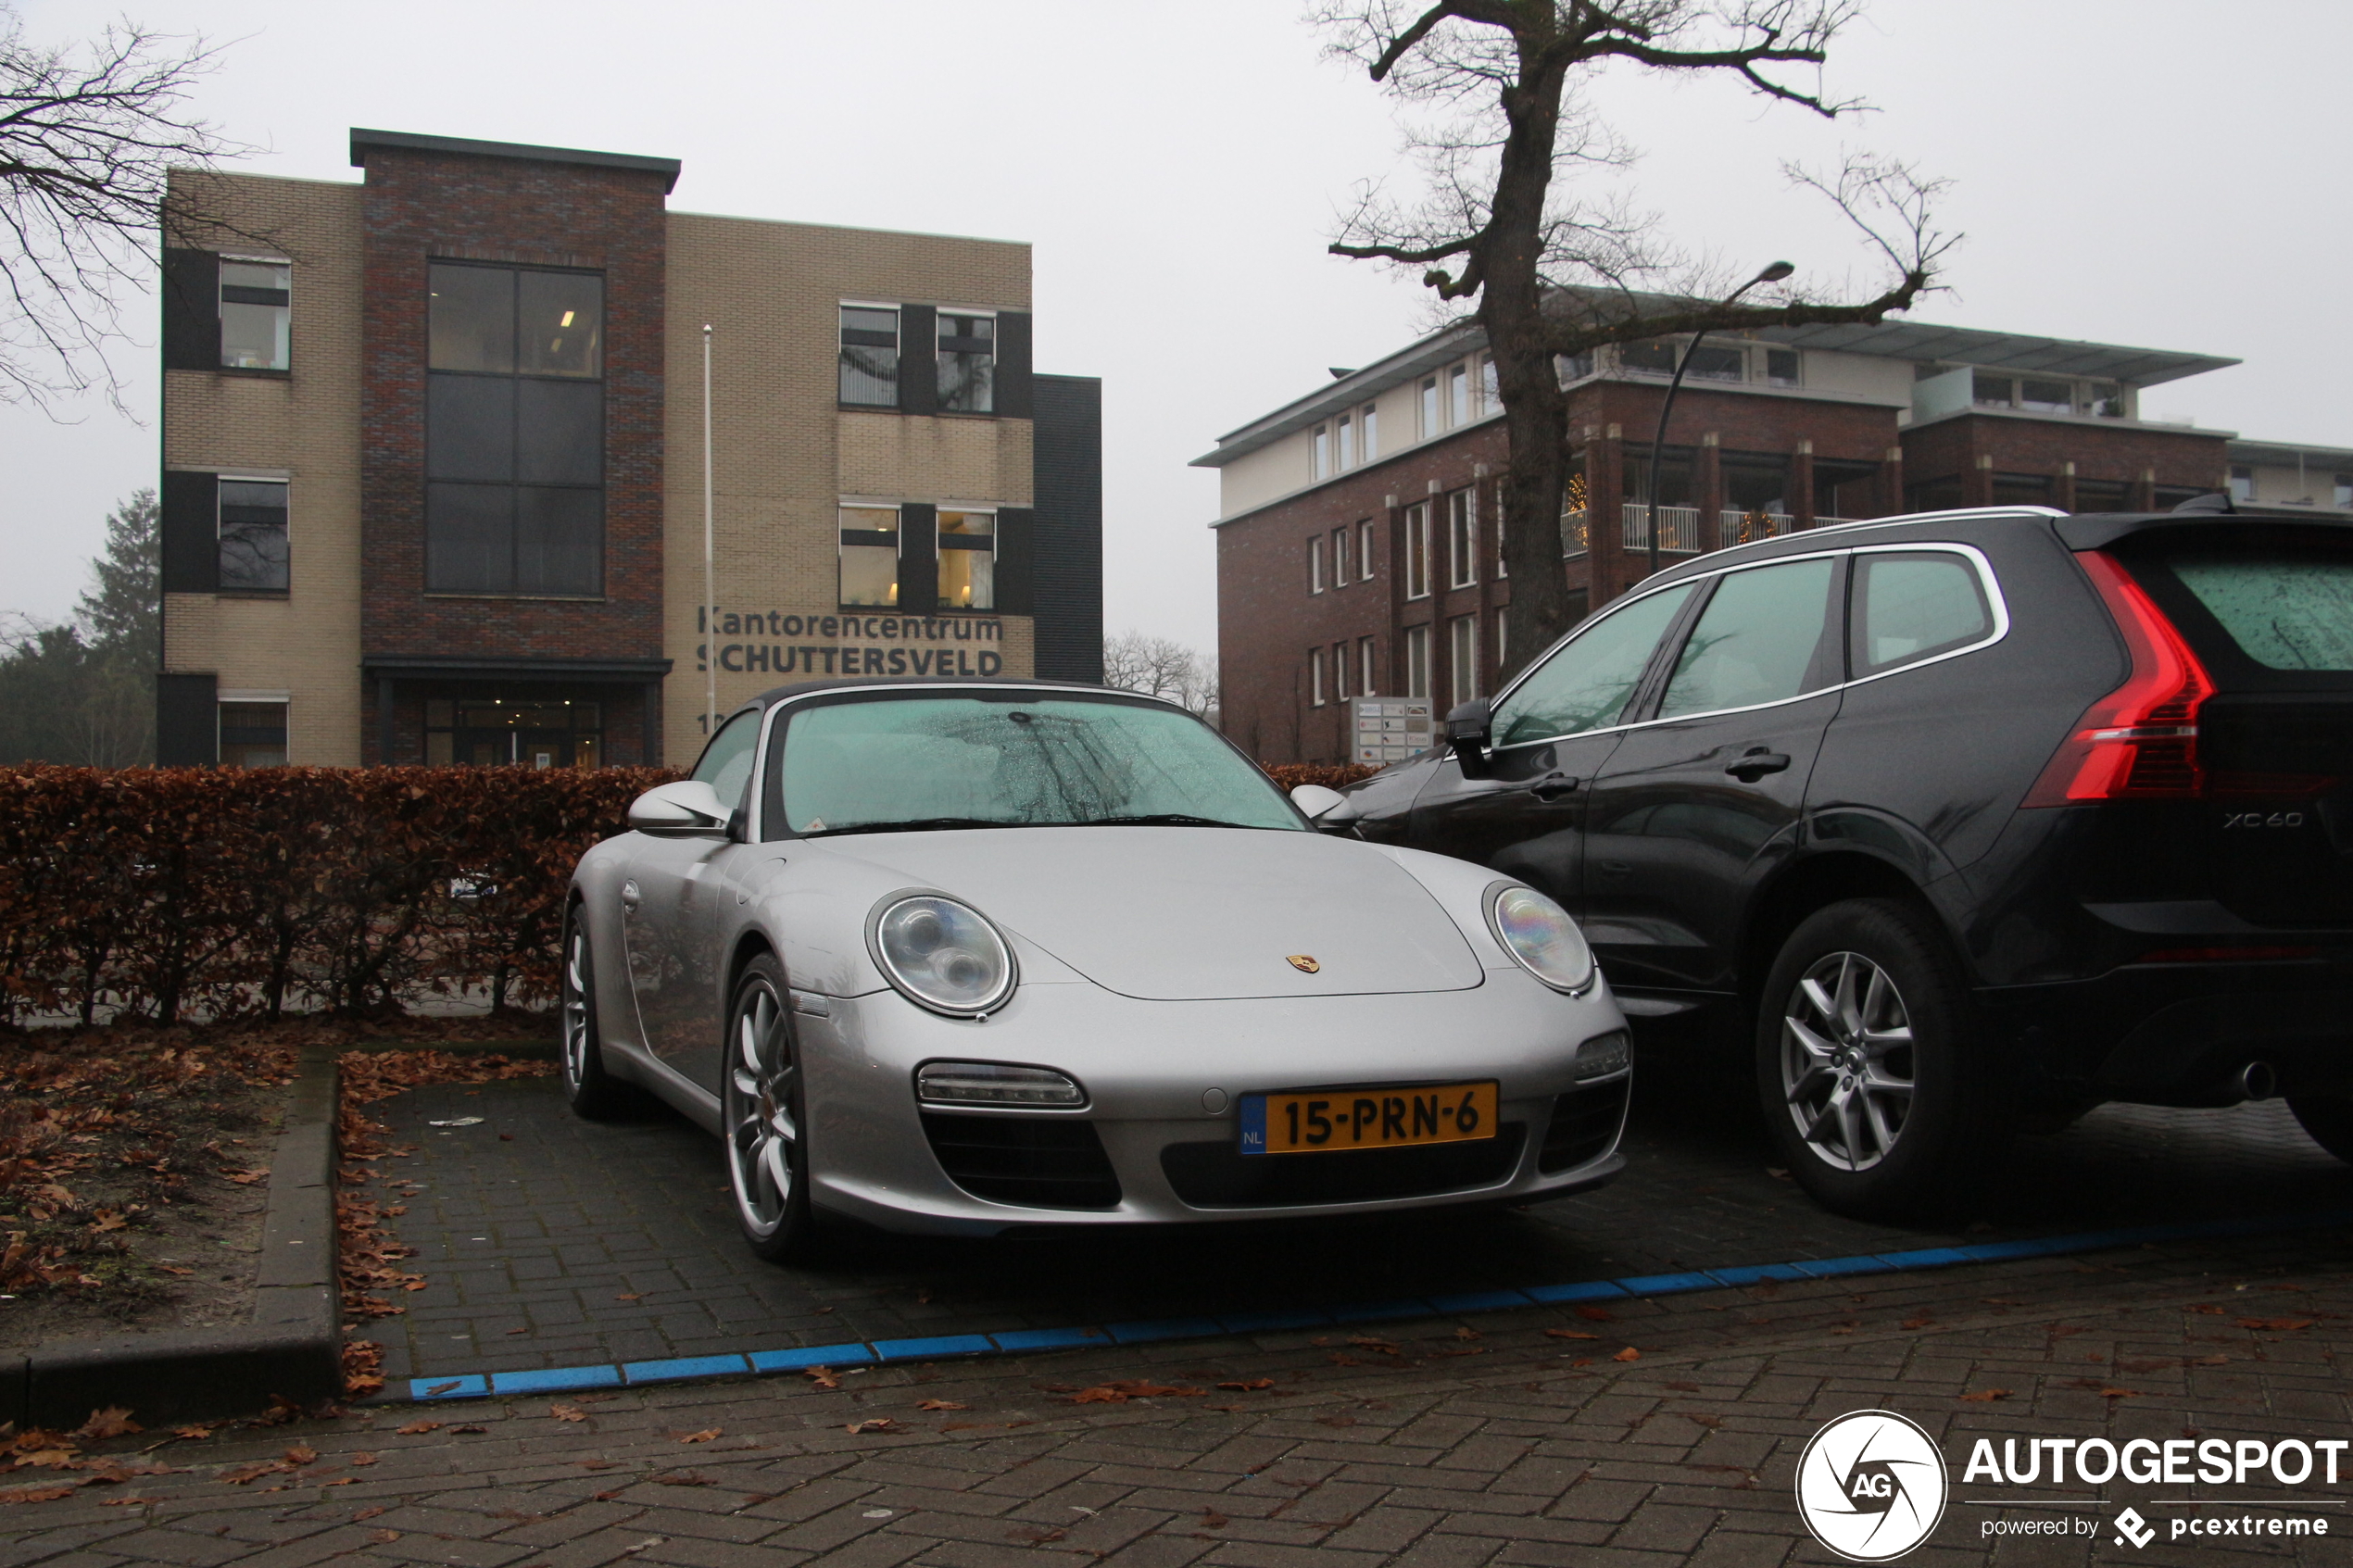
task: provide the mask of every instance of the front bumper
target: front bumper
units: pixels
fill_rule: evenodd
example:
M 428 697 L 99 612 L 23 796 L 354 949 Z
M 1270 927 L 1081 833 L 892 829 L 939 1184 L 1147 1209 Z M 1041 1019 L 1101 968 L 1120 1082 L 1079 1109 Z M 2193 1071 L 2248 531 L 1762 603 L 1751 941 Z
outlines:
M 1177 1002 L 1140 1002 L 1085 983 L 1025 985 L 1005 1010 L 984 1022 L 933 1016 L 890 991 L 827 1000 L 827 1017 L 795 1016 L 807 1083 L 814 1203 L 890 1231 L 986 1236 L 1013 1229 L 1287 1219 L 1545 1198 L 1601 1185 L 1624 1168 L 1617 1148 L 1626 1075 L 1579 1086 L 1573 1070 L 1579 1045 L 1625 1024 L 1604 987 L 1567 998 L 1516 971 L 1488 971 L 1480 986 L 1448 993 Z M 1358 1154 L 1237 1156 L 1241 1096 L 1313 1085 L 1428 1084 L 1482 1079 L 1498 1081 L 1500 1140 Z M 1071 1112 L 938 1107 L 918 1108 L 912 1083 L 920 1063 L 943 1058 L 1038 1065 L 1071 1074 L 1088 1089 L 1089 1105 Z M 963 1123 L 962 1143 L 1038 1144 L 1019 1169 L 1061 1179 L 1060 1198 L 1084 1206 L 1051 1206 L 1055 1186 L 975 1183 L 968 1158 L 952 1179 L 938 1151 L 942 1120 Z M 1116 1193 L 1084 1180 L 1088 1145 L 1099 1147 Z M 1556 1119 L 1556 1101 L 1575 1091 L 1577 1116 Z M 1555 1121 L 1579 1123 L 1572 1138 L 1554 1135 Z M 1008 1124 L 1046 1131 L 1032 1138 Z

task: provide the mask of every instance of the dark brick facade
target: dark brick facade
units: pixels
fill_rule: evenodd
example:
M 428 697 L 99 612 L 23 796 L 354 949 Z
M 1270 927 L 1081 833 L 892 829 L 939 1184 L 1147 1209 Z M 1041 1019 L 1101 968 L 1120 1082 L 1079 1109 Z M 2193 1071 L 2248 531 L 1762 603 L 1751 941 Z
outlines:
M 1358 680 L 1331 681 L 1334 646 L 1377 637 L 1380 695 L 1406 694 L 1405 633 L 1416 625 L 1429 628 L 1429 694 L 1441 712 L 1453 687 L 1446 628 L 1458 616 L 1480 615 L 1481 691 L 1497 685 L 1495 612 L 1509 606 L 1509 582 L 1493 573 L 1497 483 L 1508 456 L 1502 424 L 1491 421 L 1405 451 L 1219 526 L 1217 535 L 1222 724 L 1237 744 L 1265 761 L 1341 762 L 1350 759 L 1346 694 L 1360 693 Z M 1801 528 L 1821 517 L 1870 518 L 1919 508 L 2036 501 L 2066 509 L 2150 508 L 2169 492 L 2221 488 L 2226 463 L 2223 436 L 2075 420 L 1967 413 L 1914 429 L 1898 428 L 1896 408 L 1862 402 L 1719 390 L 1687 383 L 1678 397 L 1664 446 L 1690 465 L 1689 500 L 1700 508 L 1701 548 L 1719 548 L 1725 458 L 1751 453 L 1786 461 L 1786 508 Z M 1573 464 L 1588 483 L 1589 551 L 1563 562 L 1569 584 L 1593 608 L 1626 592 L 1647 572 L 1647 555 L 1623 546 L 1620 503 L 1637 495 L 1665 385 L 1654 382 L 1597 380 L 1572 390 L 1568 420 Z M 1479 485 L 1480 571 L 1473 587 L 1444 586 L 1443 541 L 1434 516 L 1432 594 L 1404 598 L 1405 508 L 1470 484 Z M 1310 593 L 1308 540 L 1322 538 L 1328 564 L 1332 531 L 1371 519 L 1377 534 L 1376 577 Z M 1326 704 L 1312 702 L 1309 658 L 1318 648 L 1327 659 Z
M 515 659 L 659 659 L 662 652 L 663 404 L 667 178 L 645 169 L 371 145 L 364 149 L 365 297 L 362 332 L 362 658 L 424 656 Z M 425 591 L 424 469 L 428 262 L 436 257 L 601 270 L 605 278 L 605 453 L 603 596 L 595 600 L 428 595 Z M 405 684 L 397 695 L 396 734 L 411 733 L 419 720 L 404 711 L 418 697 Z M 382 716 L 369 716 L 369 761 L 381 759 Z M 420 760 L 396 743 L 392 760 Z

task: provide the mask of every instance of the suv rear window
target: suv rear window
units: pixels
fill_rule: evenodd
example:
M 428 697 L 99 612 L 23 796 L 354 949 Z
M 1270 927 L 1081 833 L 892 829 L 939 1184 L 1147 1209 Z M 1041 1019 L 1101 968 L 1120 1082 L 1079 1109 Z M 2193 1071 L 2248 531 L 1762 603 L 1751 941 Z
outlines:
M 2174 576 L 2251 660 L 2271 670 L 2353 671 L 2353 551 L 2262 549 L 2252 551 L 2214 548 L 2171 555 L 2168 563 Z

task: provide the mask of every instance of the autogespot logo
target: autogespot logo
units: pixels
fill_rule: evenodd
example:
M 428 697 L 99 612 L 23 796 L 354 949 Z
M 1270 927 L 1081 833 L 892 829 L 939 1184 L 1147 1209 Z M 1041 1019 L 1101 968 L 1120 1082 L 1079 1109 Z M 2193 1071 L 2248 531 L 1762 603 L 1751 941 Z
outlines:
M 1917 1424 L 1891 1411 L 1869 1410 L 1851 1412 L 1830 1423 L 1808 1443 L 1797 1467 L 1796 1498 L 1801 1516 L 1815 1537 L 1837 1555 L 1859 1562 L 1881 1562 L 1899 1558 L 1925 1541 L 1940 1521 L 1946 1502 L 1948 1478 L 1937 1443 Z

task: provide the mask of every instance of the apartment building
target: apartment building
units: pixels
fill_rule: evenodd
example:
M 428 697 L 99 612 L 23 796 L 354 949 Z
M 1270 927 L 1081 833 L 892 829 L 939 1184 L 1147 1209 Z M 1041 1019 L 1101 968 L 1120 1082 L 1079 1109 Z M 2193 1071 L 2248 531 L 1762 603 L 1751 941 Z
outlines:
M 1100 382 L 1033 370 L 1030 247 L 1022 243 L 776 222 L 669 210 L 680 164 L 662 158 L 355 129 L 351 183 L 220 173 L 175 176 L 175 197 L 205 220 L 164 253 L 162 466 L 164 636 L 157 699 L 159 760 L 222 765 L 458 763 L 584 766 L 692 760 L 705 734 L 711 681 L 720 714 L 754 691 L 802 678 L 962 674 L 1101 678 Z M 705 325 L 709 332 L 713 614 L 705 588 Z
M 1956 507 L 2031 504 L 2073 511 L 2156 509 L 2226 487 L 2249 509 L 2353 514 L 2353 452 L 2240 442 L 2233 433 L 2144 419 L 2144 390 L 2239 362 L 2224 358 L 1905 322 L 1711 335 L 1697 346 L 1657 458 L 1659 555 L 1669 561 L 1749 539 L 1838 521 Z M 1397 698 L 1415 705 L 1415 724 L 1496 686 L 1509 616 L 1510 582 L 1499 552 L 1500 483 L 1508 454 L 1483 337 L 1468 326 L 1438 332 L 1230 432 L 1194 464 L 1219 470 L 1222 500 L 1216 523 L 1223 725 L 1239 745 L 1269 761 L 1394 761 Z M 1573 603 L 1597 608 L 1648 572 L 1653 433 L 1685 338 L 1618 345 L 1558 366 L 1569 399 L 1574 482 L 1559 530 Z

